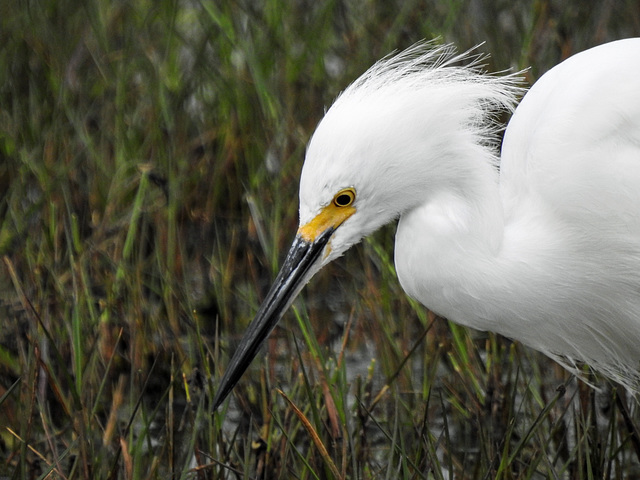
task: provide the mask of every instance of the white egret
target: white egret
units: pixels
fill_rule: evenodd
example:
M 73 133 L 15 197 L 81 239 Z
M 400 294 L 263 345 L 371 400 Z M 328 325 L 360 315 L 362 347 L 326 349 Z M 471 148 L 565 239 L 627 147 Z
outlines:
M 485 74 L 474 61 L 470 67 L 455 66 L 461 60 L 473 60 L 468 54 L 456 55 L 451 47 L 418 46 L 378 63 L 342 93 L 319 124 L 309 144 L 300 182 L 300 228 L 278 277 L 231 360 L 214 400 L 215 408 L 224 400 L 296 294 L 318 270 L 381 226 L 399 218 L 395 250 L 397 274 L 404 290 L 431 310 L 455 322 L 478 329 L 496 332 L 543 352 L 570 369 L 582 362 L 636 392 L 640 385 L 640 37 L 608 43 L 577 54 L 550 70 L 533 86 L 516 109 L 504 135 L 501 159 L 496 154 L 496 114 L 515 105 L 519 92 L 517 77 Z

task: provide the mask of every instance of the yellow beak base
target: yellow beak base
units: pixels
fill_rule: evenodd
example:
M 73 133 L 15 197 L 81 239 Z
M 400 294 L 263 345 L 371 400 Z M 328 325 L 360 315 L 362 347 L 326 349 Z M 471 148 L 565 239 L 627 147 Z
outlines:
M 334 230 L 356 212 L 355 208 L 351 206 L 339 207 L 333 203 L 331 203 L 323 208 L 319 214 L 309 222 L 298 229 L 297 235 L 306 241 L 312 244 L 323 232 L 332 227 Z

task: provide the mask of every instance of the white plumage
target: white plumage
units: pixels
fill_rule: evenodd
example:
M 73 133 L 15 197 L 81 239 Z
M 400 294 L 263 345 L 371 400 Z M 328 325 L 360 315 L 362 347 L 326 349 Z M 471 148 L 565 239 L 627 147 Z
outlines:
M 450 47 L 417 46 L 397 56 L 377 63 L 339 97 L 320 123 L 309 145 L 300 184 L 300 231 L 280 275 L 232 361 L 217 397 L 226 396 L 255 354 L 261 342 L 300 289 L 317 270 L 382 225 L 399 218 L 395 254 L 398 276 L 404 291 L 435 312 L 467 327 L 497 332 L 547 354 L 570 369 L 582 361 L 632 390 L 640 389 L 640 67 L 640 39 L 628 39 L 599 46 L 572 57 L 549 71 L 530 89 L 515 112 L 505 133 L 501 158 L 496 155 L 497 114 L 512 109 L 520 92 L 517 77 L 484 74 L 469 54 L 455 55 Z M 301 246 L 318 249 L 298 263 Z M 471 61 L 471 66 L 453 66 L 461 60 Z

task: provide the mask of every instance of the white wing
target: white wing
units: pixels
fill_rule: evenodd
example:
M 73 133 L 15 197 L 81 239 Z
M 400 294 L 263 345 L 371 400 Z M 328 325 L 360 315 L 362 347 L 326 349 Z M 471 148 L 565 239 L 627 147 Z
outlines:
M 584 225 L 590 223 L 599 228 L 622 223 L 640 233 L 640 38 L 613 42 L 593 48 L 570 58 L 545 74 L 530 90 L 517 109 L 506 131 L 501 166 L 501 186 L 506 205 L 512 205 L 517 211 L 518 203 L 532 194 L 537 202 L 543 202 L 568 222 Z
M 634 390 L 640 388 L 640 242 L 640 39 L 628 39 L 599 46 L 570 58 L 545 74 L 530 90 L 517 109 L 506 131 L 501 165 L 500 184 L 506 218 L 505 235 L 513 244 L 526 245 L 528 237 L 536 238 L 539 230 L 544 230 L 542 244 L 533 245 L 559 254 L 550 256 L 544 268 L 555 273 L 544 294 L 550 303 L 554 299 L 560 302 L 553 327 L 546 336 L 538 335 L 536 347 L 562 362 L 564 354 L 587 363 Z M 538 294 L 545 292 L 545 285 L 537 285 Z

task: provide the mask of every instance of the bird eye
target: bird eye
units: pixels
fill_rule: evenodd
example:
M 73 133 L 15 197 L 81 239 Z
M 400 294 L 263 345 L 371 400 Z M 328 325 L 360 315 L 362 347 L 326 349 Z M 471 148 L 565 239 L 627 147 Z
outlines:
M 346 188 L 337 193 L 333 199 L 333 203 L 338 207 L 345 207 L 349 206 L 354 202 L 355 198 L 355 190 L 352 188 Z

